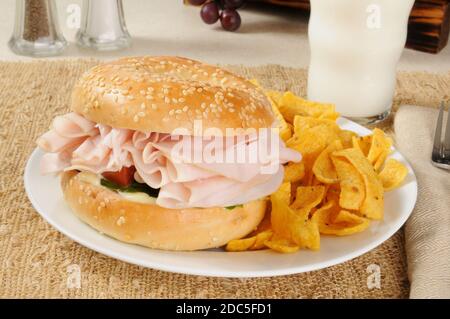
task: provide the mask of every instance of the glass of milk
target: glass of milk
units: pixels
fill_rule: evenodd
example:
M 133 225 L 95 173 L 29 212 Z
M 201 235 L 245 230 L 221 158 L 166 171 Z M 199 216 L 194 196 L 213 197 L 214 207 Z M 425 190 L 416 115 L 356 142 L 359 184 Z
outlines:
M 309 39 L 311 51 L 311 56 L 308 77 L 308 99 L 323 102 L 334 103 L 338 112 L 342 115 L 363 124 L 369 124 L 381 121 L 388 117 L 391 109 L 396 83 L 396 67 L 406 42 L 408 18 L 415 0 L 311 0 L 311 14 L 309 24 Z

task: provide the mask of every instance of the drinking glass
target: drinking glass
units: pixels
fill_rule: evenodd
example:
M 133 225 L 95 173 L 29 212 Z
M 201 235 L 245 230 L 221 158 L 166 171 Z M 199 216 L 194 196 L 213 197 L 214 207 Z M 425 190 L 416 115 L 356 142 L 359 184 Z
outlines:
M 408 18 L 415 0 L 311 0 L 311 13 L 308 32 L 311 54 L 308 76 L 308 98 L 317 101 L 334 103 L 338 112 L 342 115 L 363 124 L 370 124 L 381 121 L 388 117 L 391 109 L 396 83 L 396 67 L 402 53 L 406 40 L 407 34 Z

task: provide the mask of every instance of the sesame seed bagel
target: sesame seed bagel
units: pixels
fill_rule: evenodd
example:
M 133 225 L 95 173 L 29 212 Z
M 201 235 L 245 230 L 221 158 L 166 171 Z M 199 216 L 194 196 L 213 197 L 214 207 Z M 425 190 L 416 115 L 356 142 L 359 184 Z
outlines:
M 245 79 L 215 66 L 184 58 L 163 56 L 159 57 L 145 56 L 143 57 L 129 57 L 98 65 L 86 72 L 74 87 L 71 104 L 72 110 L 95 122 L 118 128 L 124 128 L 147 132 L 171 133 L 176 129 L 186 129 L 192 135 L 217 135 L 222 134 L 235 135 L 240 133 L 226 132 L 226 128 L 237 129 L 255 129 L 272 127 L 275 121 L 270 102 L 260 89 Z M 194 130 L 194 120 L 202 120 L 202 131 Z M 220 133 L 204 131 L 209 128 L 219 129 Z
M 171 250 L 195 250 L 213 248 L 222 246 L 231 240 L 241 238 L 254 230 L 264 217 L 266 205 L 265 200 L 252 201 L 234 209 L 218 208 L 169 209 L 150 204 L 144 204 L 127 200 L 119 194 L 102 186 L 89 183 L 78 177 L 79 171 L 67 171 L 62 174 L 61 184 L 65 199 L 75 214 L 83 221 L 92 227 L 103 233 L 121 241 L 140 245 L 156 249 Z

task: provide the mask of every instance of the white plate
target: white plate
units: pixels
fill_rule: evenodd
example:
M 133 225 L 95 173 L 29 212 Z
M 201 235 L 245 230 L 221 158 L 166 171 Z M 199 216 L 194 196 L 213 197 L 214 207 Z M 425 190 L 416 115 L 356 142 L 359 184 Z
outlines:
M 385 216 L 382 222 L 372 222 L 370 228 L 361 233 L 345 237 L 335 237 L 321 236 L 321 250 L 316 252 L 305 250 L 292 254 L 281 254 L 268 250 L 248 252 L 225 252 L 221 250 L 213 250 L 190 252 L 175 252 L 154 250 L 134 245 L 123 243 L 100 233 L 78 219 L 70 210 L 64 201 L 58 178 L 49 176 L 41 176 L 39 172 L 39 162 L 43 152 L 37 149 L 32 154 L 26 166 L 24 179 L 27 194 L 32 204 L 44 219 L 61 232 L 82 245 L 101 253 L 117 259 L 138 265 L 166 271 L 196 275 L 230 277 L 256 277 L 286 275 L 316 270 L 348 261 L 373 249 L 392 236 L 405 222 L 410 215 L 415 205 L 417 194 L 417 183 L 416 178 L 410 166 L 399 152 L 395 151 L 391 156 L 408 165 L 409 173 L 402 187 L 385 194 Z M 361 135 L 370 134 L 369 130 L 353 122 L 341 118 L 338 122 L 342 128 L 351 130 Z

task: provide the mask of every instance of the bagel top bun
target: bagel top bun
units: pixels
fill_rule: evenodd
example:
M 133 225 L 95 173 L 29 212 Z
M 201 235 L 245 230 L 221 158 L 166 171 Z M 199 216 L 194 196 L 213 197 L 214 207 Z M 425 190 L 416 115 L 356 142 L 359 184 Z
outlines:
M 72 110 L 95 122 L 118 128 L 123 128 L 146 132 L 173 133 L 175 129 L 184 129 L 191 133 L 185 135 L 237 135 L 242 133 L 229 132 L 225 129 L 255 129 L 272 127 L 275 121 L 270 102 L 260 88 L 250 82 L 219 67 L 180 57 L 159 56 L 161 57 L 143 56 L 145 57 L 129 57 L 96 66 L 85 73 L 75 86 L 72 94 L 71 105 Z M 201 132 L 194 124 L 195 120 L 201 120 Z M 216 129 L 215 132 L 207 129 Z

